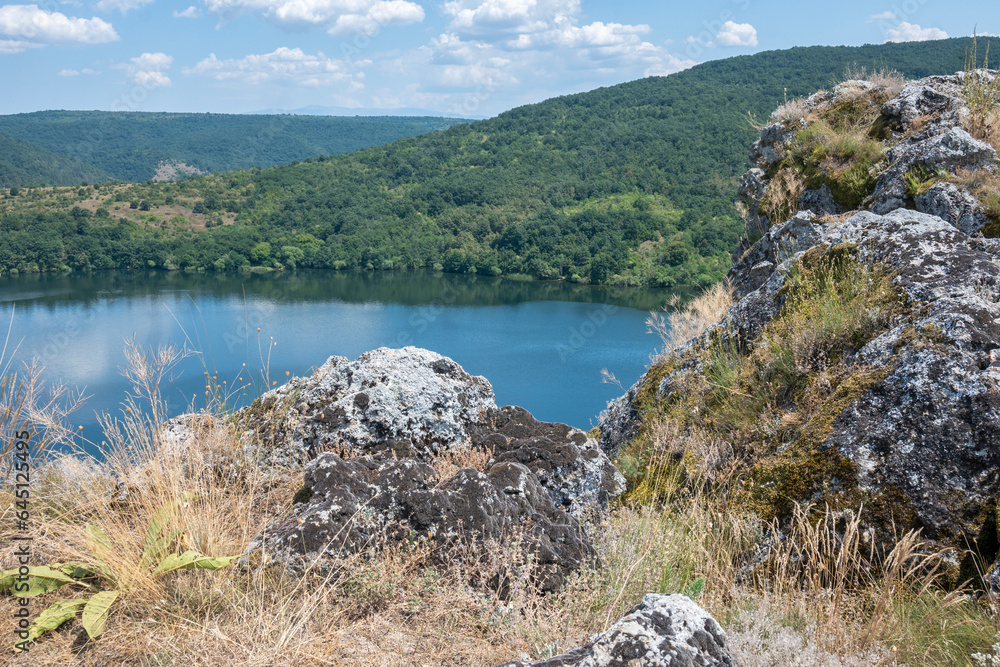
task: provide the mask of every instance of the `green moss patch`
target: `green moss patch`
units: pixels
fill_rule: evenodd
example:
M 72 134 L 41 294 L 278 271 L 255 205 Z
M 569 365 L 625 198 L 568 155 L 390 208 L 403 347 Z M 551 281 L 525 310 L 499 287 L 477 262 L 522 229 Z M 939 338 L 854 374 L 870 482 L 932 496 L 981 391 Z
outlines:
M 701 369 L 678 377 L 668 399 L 655 396 L 659 383 L 681 360 L 664 361 L 650 369 L 636 401 L 642 421 L 639 432 L 618 458 L 629 483 L 626 502 L 648 503 L 670 497 L 680 490 L 704 482 L 719 490 L 728 503 L 770 518 L 787 515 L 794 501 L 825 501 L 835 507 L 860 504 L 855 466 L 841 453 L 823 445 L 833 431 L 835 419 L 888 374 L 887 368 L 875 371 L 857 361 L 857 350 L 888 329 L 906 310 L 906 298 L 883 267 L 860 261 L 856 246 L 845 244 L 833 247 L 822 245 L 808 251 L 796 262 L 779 295 L 783 302 L 778 314 L 754 341 L 740 341 L 723 327 L 715 328 L 701 349 L 689 349 L 687 362 L 697 361 Z

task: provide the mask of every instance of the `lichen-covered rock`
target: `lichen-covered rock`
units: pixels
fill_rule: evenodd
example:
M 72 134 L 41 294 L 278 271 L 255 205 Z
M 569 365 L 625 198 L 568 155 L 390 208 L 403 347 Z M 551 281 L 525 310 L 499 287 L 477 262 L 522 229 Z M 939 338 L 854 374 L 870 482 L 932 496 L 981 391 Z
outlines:
M 898 529 L 921 528 L 924 537 L 960 550 L 975 538 L 990 546 L 996 523 L 993 509 L 1000 497 L 1000 242 L 970 237 L 940 218 L 908 209 L 897 209 L 884 216 L 862 211 L 843 221 L 810 228 L 810 241 L 794 257 L 852 247 L 863 262 L 886 267 L 905 298 L 905 310 L 891 327 L 862 346 L 852 363 L 870 379 L 857 385 L 864 389 L 831 415 L 828 434 L 818 441 L 816 451 L 836 453 L 840 475 L 825 480 L 831 501 L 864 503 L 875 537 L 888 543 Z M 751 345 L 781 309 L 783 294 L 781 287 L 792 262 L 772 261 L 769 280 L 734 304 L 717 328 Z M 680 363 L 659 381 L 657 395 L 661 397 L 687 373 L 700 372 L 698 364 Z M 751 260 L 733 267 L 734 284 L 757 284 Z M 750 252 L 773 255 L 783 231 L 779 225 Z M 800 502 L 824 502 L 824 489 L 802 484 Z M 628 399 L 642 391 L 641 382 L 615 405 L 620 414 L 637 408 Z M 602 436 L 623 431 L 621 426 L 601 420 Z M 692 345 L 707 347 L 713 330 Z
M 397 350 L 383 348 L 363 354 L 355 361 L 333 356 L 309 378 L 296 378 L 266 394 L 236 415 L 238 424 L 267 440 L 268 460 L 273 464 L 303 464 L 323 451 L 333 451 L 348 456 L 367 455 L 378 461 L 411 459 L 430 464 L 441 454 L 476 450 L 499 461 L 518 461 L 536 475 L 555 503 L 577 517 L 606 508 L 608 502 L 624 490 L 624 479 L 594 441 L 582 431 L 564 424 L 539 422 L 520 407 L 496 407 L 490 383 L 484 378 L 471 376 L 451 359 L 424 349 L 410 347 Z
M 267 565 L 277 563 L 296 574 L 315 564 L 322 568 L 333 559 L 405 539 L 429 539 L 441 546 L 463 546 L 463 552 L 472 559 L 484 544 L 518 540 L 525 557 L 533 558 L 532 576 L 542 591 L 554 591 L 563 585 L 566 576 L 592 555 L 592 548 L 578 520 L 556 507 L 536 476 L 526 466 L 508 460 L 491 464 L 484 473 L 471 468 L 463 468 L 444 481 L 430 465 L 413 460 L 379 462 L 369 457 L 345 459 L 327 451 L 306 465 L 304 488 L 297 494 L 291 515 L 270 525 L 249 544 L 244 564 Z
M 764 170 L 781 160 L 783 150 L 793 133 L 787 130 L 782 123 L 771 123 L 762 129 L 758 140 L 753 143 L 749 152 L 751 163 Z
M 918 170 L 923 174 L 935 174 L 942 171 L 954 173 L 960 170 L 995 169 L 998 163 L 996 151 L 989 144 L 975 139 L 960 127 L 952 127 L 943 133 L 926 138 L 913 137 L 889 149 L 886 155 L 889 166 L 878 178 L 870 207 L 873 212 L 882 214 L 907 206 L 907 175 L 913 170 Z
M 831 190 L 827 184 L 822 184 L 818 189 L 806 189 L 800 197 L 798 205 L 800 211 L 810 211 L 816 215 L 836 215 L 844 212 L 844 210 L 836 201 Z
M 596 441 L 579 430 L 560 423 L 546 423 L 537 421 L 528 411 L 518 407 L 505 407 L 488 415 L 485 422 L 469 427 L 473 445 L 492 453 L 492 460 L 498 462 L 516 462 L 522 464 L 535 474 L 556 505 L 578 517 L 587 512 L 607 507 L 608 502 L 625 491 L 625 479 L 602 452 Z
M 604 632 L 592 637 L 586 645 L 559 656 L 534 662 L 518 661 L 506 663 L 498 667 L 626 667 L 733 667 L 737 664 L 730 654 L 725 633 L 718 623 L 698 605 L 685 596 L 648 594 L 642 602 Z
M 823 228 L 814 213 L 810 211 L 802 211 L 794 216 L 785 223 L 771 227 L 750 250 L 733 265 L 730 275 L 735 299 L 739 299 L 756 290 L 770 278 L 776 267 L 794 257 L 797 253 L 812 247 L 822 238 Z
M 964 233 L 972 235 L 983 229 L 989 222 L 983 206 L 969 193 L 953 184 L 940 182 L 933 185 L 925 192 L 917 195 L 915 199 L 916 209 L 942 219 L 954 226 Z
M 324 450 L 430 460 L 438 451 L 466 446 L 469 440 L 468 427 L 480 421 L 487 412 L 496 408 L 492 387 L 485 378 L 470 375 L 451 359 L 424 349 L 408 347 L 400 349 L 380 348 L 363 354 L 355 361 L 336 356 L 331 357 L 309 378 L 297 378 L 263 395 L 249 407 L 236 413 L 236 421 L 270 439 L 274 458 L 286 462 L 303 463 Z
M 943 128 L 953 127 L 959 121 L 959 113 L 963 106 L 961 98 L 961 83 L 962 73 L 951 76 L 932 76 L 907 83 L 897 95 L 883 104 L 882 113 L 890 128 L 901 133 L 911 130 L 919 122 L 930 120 L 925 126 L 926 136 L 940 133 Z

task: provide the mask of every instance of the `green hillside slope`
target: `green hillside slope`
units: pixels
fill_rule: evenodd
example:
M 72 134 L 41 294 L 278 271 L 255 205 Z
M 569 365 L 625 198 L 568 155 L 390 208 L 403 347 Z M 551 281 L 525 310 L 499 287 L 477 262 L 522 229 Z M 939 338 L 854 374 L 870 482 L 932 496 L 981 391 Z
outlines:
M 410 136 L 447 128 L 463 121 L 451 118 L 423 117 L 350 117 L 76 111 L 45 111 L 33 113 L 0 116 L 0 133 L 31 142 L 110 173 L 116 180 L 138 182 L 153 178 L 160 162 L 188 164 L 202 172 L 215 172 L 285 164 L 313 156 L 344 153 Z
M 111 180 L 112 176 L 97 168 L 63 156 L 37 145 L 0 134 L 0 187 L 7 188 L 26 185 L 65 185 L 79 183 L 83 181 L 92 182 Z
M 746 150 L 755 134 L 748 116 L 763 118 L 783 100 L 807 94 L 843 79 L 848 68 L 895 68 L 910 77 L 961 70 L 969 39 L 856 47 L 806 47 L 709 62 L 667 77 L 654 77 L 513 109 L 494 118 L 353 153 L 264 170 L 241 171 L 161 184 L 102 189 L 94 193 L 33 193 L 0 203 L 8 211 L 0 226 L 30 236 L 30 230 L 49 224 L 67 234 L 85 224 L 104 240 L 100 253 L 85 251 L 90 265 L 139 266 L 230 270 L 251 265 L 384 269 L 434 266 L 448 271 L 494 274 L 526 274 L 541 278 L 659 286 L 704 285 L 722 278 L 743 225 L 733 206 L 738 176 L 746 168 Z M 0 266 L 86 267 L 67 246 L 50 246 L 43 254 L 0 257 Z

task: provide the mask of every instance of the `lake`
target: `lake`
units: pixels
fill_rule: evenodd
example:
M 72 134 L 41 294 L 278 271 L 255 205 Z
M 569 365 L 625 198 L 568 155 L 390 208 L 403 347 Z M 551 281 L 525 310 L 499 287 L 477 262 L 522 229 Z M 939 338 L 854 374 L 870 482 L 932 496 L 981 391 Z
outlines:
M 35 358 L 45 369 L 43 376 L 48 382 L 62 382 L 89 395 L 86 405 L 71 416 L 84 441 L 99 442 L 102 434 L 96 413 L 119 414 L 128 386 L 121 372 L 128 337 L 147 348 L 163 345 L 186 346 L 195 353 L 180 361 L 161 388 L 170 416 L 204 405 L 205 371 L 215 374 L 232 394 L 232 406 L 246 405 L 266 385 L 282 384 L 289 375 L 306 375 L 333 354 L 352 358 L 377 347 L 421 346 L 451 357 L 470 373 L 485 376 L 493 385 L 498 405 L 522 405 L 541 420 L 564 422 L 586 430 L 594 426 L 607 401 L 623 393 L 619 387 L 602 382 L 601 370 L 606 367 L 627 387 L 643 372 L 659 340 L 646 332 L 647 311 L 661 307 L 670 295 L 662 291 L 511 280 L 420 271 L 398 272 L 299 271 L 264 274 L 199 274 L 153 271 L 0 277 L 3 328 L 12 327 L 6 355 L 17 364 Z

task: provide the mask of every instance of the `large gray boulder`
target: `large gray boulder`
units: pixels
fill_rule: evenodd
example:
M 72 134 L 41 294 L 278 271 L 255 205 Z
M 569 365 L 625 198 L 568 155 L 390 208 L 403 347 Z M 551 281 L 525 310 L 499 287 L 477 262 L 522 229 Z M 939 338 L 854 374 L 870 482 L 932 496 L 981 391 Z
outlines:
M 518 661 L 505 663 L 499 667 L 731 667 L 737 664 L 730 655 L 725 632 L 711 616 L 686 596 L 648 594 L 643 601 L 605 631 L 592 637 L 586 645 L 556 657 L 532 662 Z
M 290 515 L 272 523 L 249 544 L 243 565 L 265 566 L 277 563 L 296 575 L 315 565 L 321 569 L 333 560 L 365 550 L 375 550 L 399 540 L 432 540 L 440 549 L 435 549 L 447 562 L 456 555 L 470 560 L 482 555 L 480 549 L 512 542 L 520 545 L 526 563 L 529 555 L 533 561 L 532 578 L 542 591 L 555 591 L 564 584 L 567 575 L 582 565 L 594 553 L 578 520 L 556 506 L 531 470 L 516 462 L 495 462 L 484 472 L 465 467 L 443 480 L 431 465 L 413 460 L 378 462 L 369 457 L 346 459 L 327 451 L 306 465 L 304 486 L 297 495 Z
M 343 556 L 406 539 L 430 539 L 448 547 L 467 546 L 465 552 L 450 548 L 440 552 L 472 558 L 490 543 L 516 542 L 534 564 L 533 577 L 542 590 L 554 590 L 593 553 L 583 524 L 599 515 L 626 488 L 624 479 L 595 441 L 580 430 L 563 424 L 540 422 L 522 407 L 496 407 L 491 386 L 485 378 L 471 376 L 450 358 L 410 346 L 399 350 L 382 348 L 363 354 L 355 361 L 333 356 L 309 378 L 298 378 L 264 395 L 236 416 L 249 441 L 262 441 L 263 462 L 277 468 L 305 463 L 304 484 L 289 515 L 268 525 L 249 545 L 244 565 L 280 565 L 297 574 L 315 564 L 322 568 Z
M 309 378 L 296 378 L 266 394 L 235 416 L 249 436 L 264 440 L 264 459 L 272 464 L 303 465 L 324 451 L 331 451 L 347 457 L 370 456 L 376 461 L 405 460 L 433 463 L 439 456 L 478 452 L 498 462 L 515 461 L 527 466 L 546 490 L 554 503 L 579 518 L 589 512 L 600 511 L 625 488 L 624 479 L 593 439 L 580 430 L 563 424 L 539 422 L 521 407 L 496 407 L 492 387 L 485 378 L 471 376 L 450 358 L 421 348 L 409 347 L 398 349 L 382 348 L 363 354 L 355 361 L 333 356 Z
M 308 378 L 294 378 L 285 384 L 264 394 L 250 406 L 237 413 L 237 421 L 269 442 L 272 458 L 287 462 L 304 463 L 323 450 L 429 460 L 440 451 L 467 446 L 469 439 L 468 427 L 496 408 L 492 387 L 485 378 L 468 374 L 453 360 L 431 351 L 413 347 L 399 349 L 381 348 L 364 353 L 354 361 L 333 355 Z

